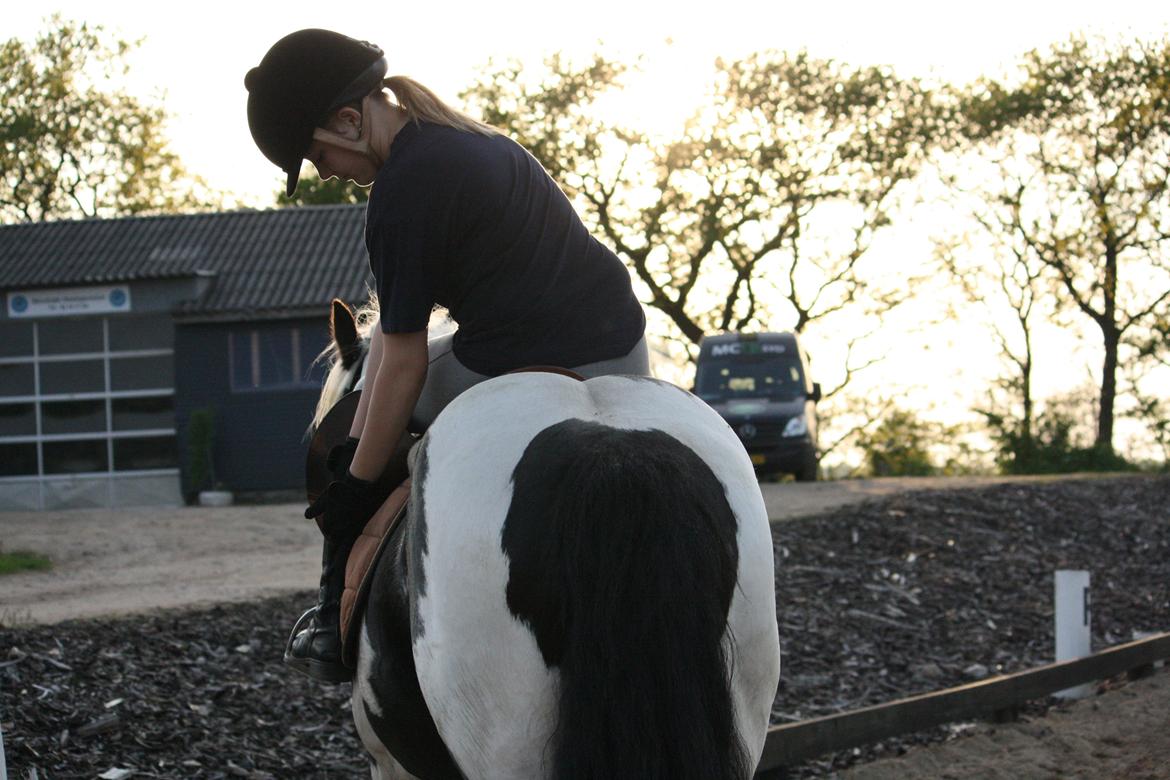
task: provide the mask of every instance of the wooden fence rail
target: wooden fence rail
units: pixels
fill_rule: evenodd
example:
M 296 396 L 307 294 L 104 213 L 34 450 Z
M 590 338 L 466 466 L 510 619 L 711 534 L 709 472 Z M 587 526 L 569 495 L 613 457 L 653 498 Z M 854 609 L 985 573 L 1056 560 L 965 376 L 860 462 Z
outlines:
M 1126 672 L 1137 673 L 1151 669 L 1155 662 L 1170 657 L 1170 633 L 1164 633 L 1110 648 L 1082 658 L 1048 665 L 975 683 L 800 722 L 772 727 L 768 732 L 764 750 L 756 775 L 757 780 L 781 777 L 785 768 L 825 753 L 854 747 L 951 722 L 1011 712 L 1030 700 L 1041 698 L 1066 689 Z

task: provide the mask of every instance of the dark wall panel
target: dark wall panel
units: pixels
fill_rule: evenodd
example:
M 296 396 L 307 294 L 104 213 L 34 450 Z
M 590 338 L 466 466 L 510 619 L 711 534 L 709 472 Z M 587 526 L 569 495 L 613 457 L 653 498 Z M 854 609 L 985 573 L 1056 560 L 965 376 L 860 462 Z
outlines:
M 300 327 L 302 335 L 323 347 L 327 338 L 327 322 L 323 318 L 264 322 L 179 325 L 176 329 L 175 367 L 176 381 L 176 419 L 185 490 L 190 457 L 187 440 L 187 426 L 192 410 L 212 407 L 216 415 L 214 464 L 217 478 L 227 489 L 235 491 L 301 490 L 304 486 L 304 464 L 307 446 L 304 436 L 318 398 L 320 385 L 232 391 L 229 349 L 230 333 L 242 330 Z M 315 380 L 321 374 L 319 369 L 313 375 Z

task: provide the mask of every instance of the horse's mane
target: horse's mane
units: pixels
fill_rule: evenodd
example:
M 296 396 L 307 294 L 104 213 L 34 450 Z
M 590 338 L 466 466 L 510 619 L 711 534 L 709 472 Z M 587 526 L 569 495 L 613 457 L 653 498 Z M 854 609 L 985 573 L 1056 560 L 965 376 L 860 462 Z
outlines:
M 342 365 L 341 352 L 335 340 L 331 338 L 325 349 L 316 358 L 313 364 L 324 364 L 328 366 L 326 377 L 309 431 L 314 431 L 327 413 L 354 382 L 354 374 L 359 371 L 364 364 L 364 360 L 353 361 L 348 368 Z M 367 354 L 370 338 L 370 334 L 379 317 L 379 303 L 376 293 L 371 291 L 367 301 L 354 312 L 354 316 L 363 358 Z

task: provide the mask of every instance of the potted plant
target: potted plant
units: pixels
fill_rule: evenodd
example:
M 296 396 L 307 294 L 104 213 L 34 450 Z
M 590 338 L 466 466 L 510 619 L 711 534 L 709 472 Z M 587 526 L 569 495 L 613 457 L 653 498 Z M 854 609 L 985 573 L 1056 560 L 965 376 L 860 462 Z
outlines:
M 216 507 L 232 505 L 234 496 L 216 479 L 214 464 L 215 419 L 213 409 L 204 408 L 192 411 L 188 421 L 187 432 L 189 456 L 189 477 L 192 490 L 197 494 L 199 505 Z

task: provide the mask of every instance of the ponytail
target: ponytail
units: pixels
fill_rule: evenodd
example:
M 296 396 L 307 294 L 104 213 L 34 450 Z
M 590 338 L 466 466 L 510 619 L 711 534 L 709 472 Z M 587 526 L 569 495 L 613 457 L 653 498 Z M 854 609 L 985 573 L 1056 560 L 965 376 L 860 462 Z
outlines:
M 398 104 L 406 113 L 408 121 L 423 121 L 455 128 L 462 131 L 487 135 L 497 135 L 499 131 L 445 104 L 434 92 L 411 78 L 399 75 L 385 78 L 382 85 L 392 92 Z

